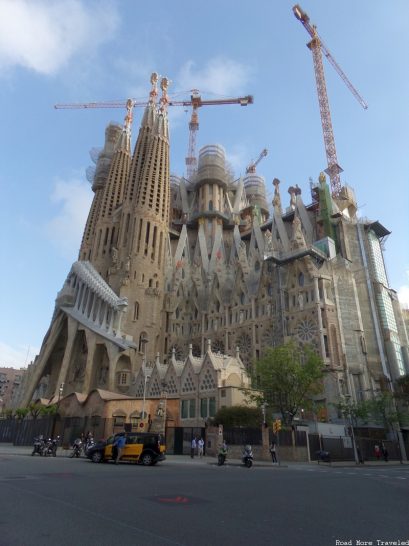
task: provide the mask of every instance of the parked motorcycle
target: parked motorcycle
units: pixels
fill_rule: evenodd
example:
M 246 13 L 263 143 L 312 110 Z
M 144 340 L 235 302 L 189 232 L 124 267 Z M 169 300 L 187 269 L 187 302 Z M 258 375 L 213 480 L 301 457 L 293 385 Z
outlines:
M 224 465 L 226 459 L 227 453 L 227 447 L 225 442 L 224 441 L 219 450 L 218 457 L 218 466 L 220 466 Z
M 78 438 L 74 441 L 72 449 L 72 453 L 70 454 L 70 458 L 74 458 L 75 457 L 79 458 L 81 455 L 81 454 L 83 447 L 83 443 L 80 438 Z
M 34 456 L 35 454 L 39 454 L 41 457 L 43 454 L 43 450 L 45 445 L 45 441 L 43 435 L 34 438 L 33 449 L 32 454 L 30 455 Z
M 57 438 L 53 439 L 49 438 L 49 439 L 45 441 L 45 444 L 43 448 L 43 456 L 51 456 L 56 457 L 57 449 L 60 437 L 58 435 Z
M 245 445 L 244 448 L 242 455 L 242 461 L 244 465 L 248 468 L 252 468 L 251 467 L 253 463 L 253 458 L 252 447 L 249 445 Z
M 88 450 L 95 445 L 95 443 L 93 437 L 89 437 L 83 445 L 83 451 L 85 456 L 89 455 L 88 454 Z

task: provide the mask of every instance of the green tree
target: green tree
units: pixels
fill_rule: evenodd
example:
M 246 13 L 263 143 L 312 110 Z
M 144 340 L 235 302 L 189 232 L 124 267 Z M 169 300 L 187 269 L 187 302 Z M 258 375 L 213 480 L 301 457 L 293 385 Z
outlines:
M 15 411 L 15 415 L 17 419 L 22 420 L 26 417 L 29 412 L 29 409 L 27 408 L 17 408 Z
M 43 408 L 42 404 L 31 402 L 28 406 L 28 410 L 32 418 L 35 419 L 42 413 L 42 408 Z
M 57 412 L 57 404 L 50 404 L 52 405 L 42 406 L 41 405 L 40 413 L 43 415 L 55 415 Z
M 310 408 L 312 404 L 311 397 L 322 392 L 323 363 L 311 346 L 298 346 L 292 341 L 277 347 L 268 349 L 260 360 L 256 362 L 253 378 L 253 386 L 258 390 L 260 394 L 249 394 L 250 399 L 255 399 L 260 405 L 264 403 L 270 408 L 279 411 L 285 424 L 291 424 L 300 408 Z
M 350 420 L 353 426 L 356 428 L 359 420 L 366 421 L 368 420 L 369 411 L 366 402 L 353 403 L 349 401 L 341 401 L 336 404 L 334 404 L 338 411 L 345 419 Z
M 406 424 L 408 419 L 407 414 L 398 410 L 396 404 L 395 398 L 391 392 L 386 391 L 379 393 L 372 399 L 364 402 L 369 418 L 374 422 L 382 425 L 386 429 L 395 430 L 395 426 L 401 424 Z
M 261 426 L 262 420 L 262 413 L 260 408 L 241 406 L 230 406 L 232 407 L 220 408 L 213 419 L 215 424 L 222 424 L 227 427 L 245 426 L 250 427 L 257 427 Z

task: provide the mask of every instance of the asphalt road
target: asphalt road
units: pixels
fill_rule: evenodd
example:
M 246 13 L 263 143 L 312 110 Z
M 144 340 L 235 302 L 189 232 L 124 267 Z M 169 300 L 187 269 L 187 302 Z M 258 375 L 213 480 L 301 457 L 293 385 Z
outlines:
M 364 540 L 378 546 L 377 541 L 409 540 L 409 466 L 366 468 L 332 468 L 324 466 L 298 465 L 281 468 L 264 465 L 248 469 L 231 463 L 223 467 L 186 458 L 168 460 L 151 468 L 125 464 L 94 464 L 84 459 L 52 458 L 0 455 L 0 546 L 81 545 L 214 546 L 299 546 L 336 546 L 341 543 L 362 544 Z

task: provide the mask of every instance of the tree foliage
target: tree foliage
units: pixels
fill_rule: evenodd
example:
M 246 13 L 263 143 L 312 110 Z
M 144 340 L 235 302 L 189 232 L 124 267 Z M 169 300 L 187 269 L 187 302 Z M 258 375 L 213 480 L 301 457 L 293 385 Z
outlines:
M 42 404 L 31 402 L 28 406 L 28 410 L 32 418 L 35 419 L 41 414 L 42 414 L 42 408 L 43 408 Z
M 301 408 L 310 408 L 312 404 L 311 397 L 322 392 L 323 365 L 322 361 L 311 346 L 298 347 L 294 342 L 289 342 L 280 346 L 268 349 L 260 360 L 256 362 L 253 378 L 253 386 L 260 391 L 259 395 L 249 394 L 250 398 L 256 399 L 259 404 L 265 403 L 271 408 L 280 412 L 284 423 L 291 424 L 295 416 Z
M 377 394 L 373 399 L 365 401 L 364 404 L 368 413 L 370 420 L 383 426 L 387 429 L 394 429 L 395 425 L 399 424 L 404 425 L 407 421 L 407 415 L 397 409 L 395 398 L 391 392 L 386 391 Z
M 215 424 L 222 424 L 226 427 L 235 427 L 239 426 L 254 427 L 259 427 L 262 422 L 262 412 L 259 408 L 240 406 L 233 406 L 219 409 L 213 420 Z
M 400 398 L 395 396 L 389 391 L 377 392 L 373 398 L 357 402 L 356 403 L 340 401 L 336 406 L 338 410 L 345 418 L 349 418 L 354 426 L 357 426 L 359 420 L 366 422 L 371 422 L 382 426 L 386 429 L 394 429 L 395 425 L 403 425 L 408 423 L 409 417 L 407 411 L 401 411 L 396 403 Z
M 369 416 L 369 411 L 367 406 L 364 402 L 352 403 L 348 401 L 341 401 L 334 405 L 340 414 L 346 419 L 351 421 L 352 424 L 355 428 L 358 424 L 358 420 L 367 421 Z
M 15 417 L 20 420 L 22 420 L 26 417 L 29 412 L 29 409 L 27 408 L 17 408 L 15 411 Z

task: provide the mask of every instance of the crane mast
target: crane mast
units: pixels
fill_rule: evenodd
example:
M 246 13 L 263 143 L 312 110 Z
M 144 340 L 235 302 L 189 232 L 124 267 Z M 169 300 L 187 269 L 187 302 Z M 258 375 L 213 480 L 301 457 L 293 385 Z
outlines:
M 363 108 L 366 109 L 367 105 L 347 77 L 330 53 L 321 39 L 315 26 L 310 24 L 309 17 L 298 4 L 293 7 L 293 12 L 295 16 L 302 24 L 312 38 L 307 45 L 312 52 L 316 83 L 323 135 L 328 167 L 326 171 L 330 178 L 332 194 L 335 197 L 339 197 L 341 190 L 340 174 L 342 170 L 338 163 L 330 110 L 325 78 L 322 56 L 323 53 Z

